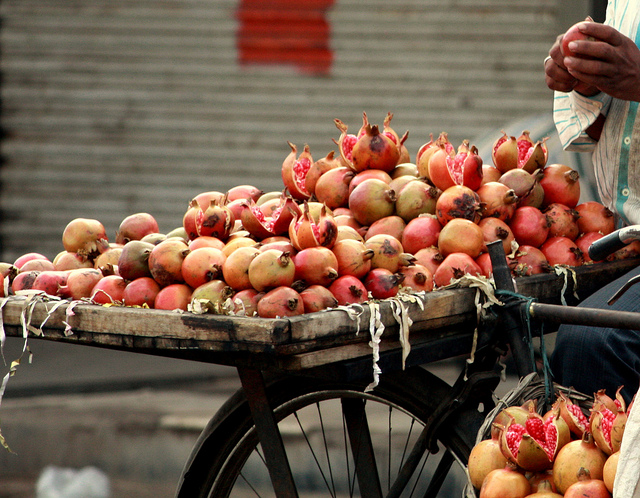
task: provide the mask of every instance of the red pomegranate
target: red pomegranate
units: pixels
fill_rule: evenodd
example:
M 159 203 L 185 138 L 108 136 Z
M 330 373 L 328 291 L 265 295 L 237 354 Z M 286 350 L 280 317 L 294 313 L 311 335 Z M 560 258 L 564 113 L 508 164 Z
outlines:
M 577 475 L 577 481 L 567 488 L 563 495 L 566 498 L 612 498 L 603 480 L 591 478 L 589 470 L 584 468 L 580 468 Z
M 203 247 L 189 252 L 184 259 L 182 264 L 181 271 L 184 282 L 189 285 L 194 289 L 211 280 L 222 278 L 223 265 L 227 258 L 222 250 L 210 247 Z
M 456 218 L 463 218 L 477 223 L 481 219 L 482 213 L 482 209 L 479 196 L 476 192 L 469 188 L 464 186 L 456 185 L 445 190 L 438 198 L 436 205 L 436 215 L 438 219 L 443 226 L 450 220 Z
M 400 216 L 392 215 L 380 219 L 374 222 L 366 231 L 365 236 L 365 241 L 373 237 L 373 236 L 383 234 L 392 236 L 399 240 L 402 238 L 404 230 L 406 227 L 406 223 Z
M 228 238 L 231 233 L 235 223 L 235 218 L 231 210 L 226 205 L 224 201 L 213 201 L 204 209 L 200 208 L 196 215 L 196 230 L 199 236 L 212 236 L 224 241 Z
M 232 289 L 238 291 L 253 288 L 249 279 L 249 266 L 253 259 L 258 256 L 261 252 L 257 247 L 242 247 L 230 253 L 224 262 L 222 268 L 223 278 Z
M 338 302 L 329 289 L 321 285 L 311 285 L 299 293 L 303 301 L 305 313 L 310 313 L 320 311 L 337 306 Z
M 367 248 L 363 242 L 351 239 L 347 239 L 336 242 L 332 249 L 337 261 L 337 269 L 339 275 L 351 275 L 357 278 L 362 278 L 371 270 L 371 260 L 374 255 L 374 251 Z
M 407 223 L 419 216 L 423 214 L 435 214 L 437 200 L 442 191 L 421 180 L 416 179 L 407 183 L 399 192 L 396 199 L 395 206 L 396 213 Z
M 319 202 L 325 203 L 328 208 L 333 209 L 340 207 L 344 207 L 348 205 L 350 192 L 350 185 L 356 174 L 349 168 L 343 166 L 331 169 L 323 174 L 318 180 L 315 186 L 315 196 Z
M 578 481 L 578 472 L 580 468 L 584 468 L 589 471 L 591 477 L 595 479 L 602 479 L 603 475 L 603 470 L 607 457 L 596 445 L 593 440 L 592 436 L 589 432 L 585 432 L 581 439 L 569 442 L 561 449 L 557 455 L 553 465 L 553 473 L 554 483 L 558 492 L 564 494 L 571 485 Z
M 97 304 L 123 304 L 124 289 L 126 288 L 126 281 L 121 277 L 117 275 L 108 275 L 100 279 L 93 288 L 91 292 L 91 300 Z
M 576 239 L 580 232 L 579 227 L 577 222 L 579 214 L 576 210 L 559 203 L 551 203 L 543 211 L 549 222 L 549 237 L 561 236 L 566 237 L 572 240 Z
M 469 477 L 472 484 L 476 489 L 480 489 L 485 478 L 491 471 L 498 469 L 504 469 L 507 464 L 507 459 L 501 452 L 499 441 L 497 437 L 492 437 L 477 443 L 472 449 L 468 461 L 468 467 Z
M 524 475 L 509 465 L 502 469 L 496 469 L 489 472 L 483 481 L 480 491 L 479 498 L 525 498 L 530 492 L 530 484 Z
M 483 174 L 482 161 L 475 146 L 470 146 L 469 141 L 465 139 L 455 154 L 446 144 L 439 143 L 439 149 L 434 152 L 429 160 L 428 169 L 428 175 L 430 182 L 439 189 L 443 191 L 455 185 L 463 185 L 468 187 L 473 190 L 477 190 L 482 185 Z
M 349 195 L 359 184 L 368 179 L 377 179 L 382 181 L 388 184 L 390 184 L 392 180 L 391 176 L 385 171 L 380 170 L 376 169 L 371 169 L 365 170 L 354 175 L 349 185 Z
M 265 291 L 272 288 L 284 286 L 289 287 L 293 283 L 295 275 L 295 267 L 293 262 L 289 253 L 273 249 L 262 252 L 258 255 L 250 262 L 248 270 L 248 276 L 253 288 L 259 291 Z
M 156 295 L 154 302 L 154 309 L 167 310 L 171 311 L 179 309 L 180 310 L 187 311 L 190 303 L 193 290 L 190 286 L 182 283 L 175 283 L 163 287 Z
M 473 259 L 468 254 L 462 253 L 452 253 L 445 258 L 435 271 L 434 276 L 434 282 L 437 287 L 441 287 L 449 285 L 454 279 L 458 279 L 467 274 L 474 276 L 482 274 L 482 270 Z
M 65 251 L 61 251 L 53 260 L 53 264 L 56 270 L 68 270 L 82 268 L 93 268 L 94 266 L 90 259 L 85 256 Z
M 516 209 L 509 225 L 517 243 L 521 245 L 528 245 L 539 248 L 544 243 L 548 236 L 549 232 L 549 221 L 545 215 L 537 208 L 532 206 L 523 206 Z
M 125 217 L 120 224 L 116 234 L 115 243 L 124 244 L 131 240 L 140 240 L 146 235 L 159 232 L 159 227 L 155 218 L 150 213 L 141 212 Z
M 614 213 L 609 209 L 597 201 L 588 201 L 577 205 L 575 209 L 578 215 L 577 224 L 581 233 L 590 232 L 599 232 L 606 235 L 612 232 L 615 228 L 615 220 Z
M 516 276 L 525 276 L 552 272 L 552 267 L 548 262 L 543 252 L 539 249 L 533 246 L 525 245 L 520 245 L 515 254 L 514 259 L 516 264 L 512 271 Z
M 151 277 L 151 272 L 149 266 L 149 258 L 152 250 L 156 247 L 152 244 L 137 240 L 133 240 L 126 243 L 123 247 L 118 260 L 118 270 L 120 275 L 127 280 L 134 280 L 141 277 Z M 178 245 L 174 243 L 173 245 Z
M 301 315 L 305 312 L 303 300 L 299 293 L 287 286 L 281 286 L 267 292 L 258 302 L 258 315 L 263 318 L 272 318 Z
M 141 277 L 129 282 L 126 286 L 123 292 L 123 304 L 126 306 L 136 306 L 152 308 L 152 310 L 155 306 L 155 300 L 157 295 L 161 289 L 155 280 L 150 277 Z
M 340 166 L 340 162 L 339 159 L 335 158 L 335 151 L 331 150 L 324 158 L 314 161 L 309 169 L 305 178 L 305 186 L 306 190 L 310 195 L 314 195 L 317 182 L 320 177 L 329 170 Z
M 543 168 L 547 161 L 548 152 L 545 143 L 546 139 L 534 143 L 530 136 L 530 132 L 525 129 L 517 139 L 503 132 L 503 136 L 497 139 L 493 146 L 492 153 L 493 164 L 503 173 L 514 168 L 521 168 L 531 173 L 538 169 Z
M 66 280 L 66 285 L 60 289 L 61 294 L 74 300 L 77 300 L 91 297 L 91 292 L 99 280 L 103 278 L 103 273 L 99 269 L 91 268 L 73 269 L 69 271 Z
M 379 234 L 365 241 L 365 247 L 374 253 L 371 259 L 371 264 L 372 268 L 385 268 L 395 274 L 401 266 L 406 266 L 412 263 L 415 259 L 415 257 L 405 252 L 400 242 L 394 237 L 389 235 Z
M 572 240 L 563 236 L 557 236 L 548 238 L 540 247 L 540 249 L 544 254 L 551 266 L 559 265 L 574 266 L 579 266 L 583 264 L 584 260 L 582 253 Z
M 404 276 L 401 272 L 394 273 L 384 268 L 373 268 L 366 276 L 364 280 L 365 287 L 374 299 L 384 299 L 396 296 L 398 292 L 400 284 L 404 281 Z
M 336 256 L 332 250 L 321 246 L 304 249 L 297 253 L 293 258 L 295 269 L 295 280 L 302 280 L 308 285 L 321 285 L 327 287 L 339 276 L 338 270 L 339 266 Z
M 185 258 L 190 252 L 188 245 L 184 240 L 176 238 L 169 238 L 153 247 L 148 257 L 148 264 L 151 275 L 159 284 L 162 287 L 176 283 L 184 283 L 184 278 L 182 275 L 182 264 Z
M 394 214 L 397 197 L 395 193 L 388 184 L 380 180 L 374 178 L 365 180 L 356 187 L 351 193 L 349 197 L 348 206 L 356 220 L 363 226 L 370 226 L 373 222 L 390 215 Z
M 33 270 L 38 272 L 31 287 L 32 289 L 44 291 L 47 294 L 53 296 L 61 296 L 61 288 L 65 288 L 69 272 L 65 271 L 48 270 L 42 271 Z
M 321 205 L 321 210 L 319 215 L 315 216 L 311 213 L 309 203 L 305 202 L 302 215 L 296 217 L 292 220 L 288 230 L 290 240 L 296 250 L 300 250 L 311 247 L 322 246 L 331 248 L 336 240 L 338 227 L 333 216 L 324 204 Z
M 108 239 L 104 226 L 96 219 L 76 218 L 67 224 L 63 232 L 62 241 L 65 250 L 69 252 L 75 252 L 92 258 L 107 250 L 109 246 Z
M 301 214 L 301 210 L 291 196 L 283 195 L 279 199 L 275 200 L 273 208 L 268 215 L 258 206 L 251 200 L 243 202 L 242 209 L 240 216 L 243 228 L 259 241 L 267 238 L 286 234 L 293 219 Z
M 329 288 L 331 292 L 337 300 L 339 305 L 346 305 L 365 302 L 368 298 L 367 290 L 361 280 L 351 275 L 343 275 L 334 281 Z
M 402 283 L 402 286 L 418 292 L 428 292 L 432 291 L 434 286 L 433 273 L 425 266 L 418 264 L 412 264 L 414 265 L 402 267 L 398 271 L 403 275 L 404 279 Z
M 514 190 L 499 182 L 488 182 L 481 186 L 477 191 L 482 207 L 482 217 L 495 217 L 509 223 L 517 207 L 517 197 Z
M 544 190 L 544 198 L 543 205 L 546 206 L 553 203 L 559 203 L 572 208 L 576 207 L 580 198 L 580 184 L 579 180 L 580 176 L 578 171 L 562 164 L 552 164 L 545 167 L 540 182 Z
M 252 185 L 241 185 L 230 188 L 226 194 L 227 204 L 239 200 L 250 200 L 257 201 L 264 193 L 263 191 L 256 187 Z
M 436 246 L 430 246 L 422 249 L 415 253 L 415 264 L 418 264 L 424 266 L 430 270 L 433 275 L 437 268 L 442 262 L 444 258 Z
M 232 300 L 234 307 L 233 311 L 235 315 L 244 316 L 251 316 L 249 317 L 257 316 L 257 305 L 259 301 L 265 294 L 259 292 L 254 289 L 244 289 L 237 292 L 232 296 Z
M 467 253 L 472 259 L 478 257 L 480 253 L 485 246 L 483 232 L 479 225 L 469 220 L 462 218 L 454 218 L 445 225 L 440 232 L 438 239 L 438 248 L 440 252 L 445 258 L 452 253 Z
M 483 218 L 478 224 L 482 232 L 484 243 L 482 251 L 486 251 L 486 244 L 492 242 L 499 240 L 502 241 L 504 252 L 507 255 L 512 254 L 515 238 L 511 229 L 507 223 L 498 218 L 490 217 L 488 218 Z
M 575 240 L 575 244 L 582 253 L 583 257 L 585 263 L 593 261 L 589 254 L 588 250 L 592 243 L 598 240 L 604 236 L 601 232 L 585 232 L 578 236 L 579 237 Z
M 417 217 L 410 221 L 403 230 L 401 240 L 402 245 L 405 251 L 414 255 L 420 250 L 427 247 L 437 245 L 438 237 L 442 228 L 442 226 L 435 215 L 424 214 Z

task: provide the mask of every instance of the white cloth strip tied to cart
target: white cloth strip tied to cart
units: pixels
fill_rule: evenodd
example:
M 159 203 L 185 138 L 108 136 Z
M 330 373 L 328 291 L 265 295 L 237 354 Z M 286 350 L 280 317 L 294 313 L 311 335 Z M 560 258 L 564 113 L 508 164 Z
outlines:
M 622 440 L 618 465 L 614 482 L 613 498 L 640 498 L 640 408 L 639 403 L 634 402 L 631 408 L 624 430 L 624 436 Z

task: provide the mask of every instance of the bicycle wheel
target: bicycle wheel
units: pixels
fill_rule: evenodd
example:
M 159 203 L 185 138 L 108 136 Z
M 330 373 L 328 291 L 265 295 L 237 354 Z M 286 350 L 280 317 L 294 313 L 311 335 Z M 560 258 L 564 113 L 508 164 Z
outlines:
M 354 406 L 361 425 L 370 433 L 374 450 L 381 496 L 389 496 L 389 490 L 416 443 L 428 417 L 451 388 L 443 380 L 418 367 L 401 372 L 382 375 L 379 386 L 371 392 L 364 392 L 367 382 L 350 382 L 304 377 L 287 377 L 268 383 L 267 392 L 286 449 L 299 496 L 312 498 L 364 496 L 355 473 L 358 463 L 348 433 L 349 417 L 353 420 Z M 241 390 L 229 400 L 210 422 L 198 440 L 181 478 L 177 497 L 275 497 L 246 400 Z M 431 454 L 427 449 L 421 456 L 418 468 L 397 496 L 459 496 L 467 480 L 462 467 L 466 462 L 478 428 L 485 417 L 478 411 L 476 418 L 454 427 L 444 427 L 437 433 L 440 451 Z

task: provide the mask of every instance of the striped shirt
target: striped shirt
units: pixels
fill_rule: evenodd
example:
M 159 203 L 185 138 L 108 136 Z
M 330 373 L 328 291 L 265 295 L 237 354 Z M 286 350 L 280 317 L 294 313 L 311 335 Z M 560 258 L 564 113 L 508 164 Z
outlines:
M 567 93 L 555 92 L 554 97 L 553 115 L 562 146 L 566 150 L 582 152 L 592 152 L 592 159 L 599 195 L 602 203 L 619 215 L 624 223 L 640 224 L 640 115 L 638 111 L 638 102 L 625 101 L 613 98 L 603 93 L 590 97 L 586 97 L 574 92 Z M 605 22 L 633 40 L 640 47 L 640 0 L 609 0 Z M 597 143 L 584 132 L 596 119 L 602 113 L 606 118 L 600 139 Z

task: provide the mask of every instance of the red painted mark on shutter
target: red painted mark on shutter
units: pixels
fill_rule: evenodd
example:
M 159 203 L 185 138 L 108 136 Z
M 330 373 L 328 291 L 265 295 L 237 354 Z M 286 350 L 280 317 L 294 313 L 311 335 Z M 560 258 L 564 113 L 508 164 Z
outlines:
M 333 5 L 335 0 L 241 0 L 237 15 L 239 26 L 237 40 L 239 63 L 243 65 L 265 64 L 272 65 L 291 65 L 306 73 L 321 74 L 328 74 L 333 60 L 333 53 L 329 46 L 330 30 L 326 17 L 327 10 Z

